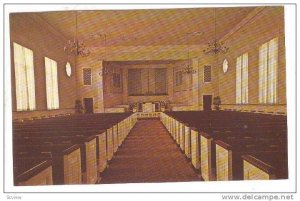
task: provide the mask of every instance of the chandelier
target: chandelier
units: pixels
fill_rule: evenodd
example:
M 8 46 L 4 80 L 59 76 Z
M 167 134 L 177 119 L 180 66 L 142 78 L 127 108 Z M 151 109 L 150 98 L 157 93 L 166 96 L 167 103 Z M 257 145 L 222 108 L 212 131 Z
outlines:
M 190 58 L 189 43 L 189 36 L 192 35 L 200 35 L 203 33 L 201 32 L 189 32 L 191 33 L 186 33 L 186 37 L 188 50 L 187 52 L 188 62 L 187 66 L 184 68 L 182 72 L 186 74 L 195 74 L 197 72 L 192 66 L 190 62 Z
M 77 40 L 78 25 L 77 20 L 78 22 L 78 14 L 76 10 L 75 13 L 75 35 L 73 40 L 68 40 L 68 41 L 64 47 L 64 52 L 68 55 L 80 56 L 85 57 L 90 55 L 90 51 L 85 45 L 81 40 L 81 42 Z
M 116 73 L 116 70 L 114 68 L 104 67 L 103 67 L 101 72 L 98 74 L 101 76 L 108 75 Z
M 195 74 L 197 71 L 190 66 L 190 64 L 188 64 L 183 70 L 182 72 L 186 74 Z
M 216 7 L 214 10 L 214 32 L 215 38 L 213 42 L 210 42 L 208 43 L 203 51 L 206 54 L 214 54 L 223 53 L 223 54 L 227 52 L 229 48 L 224 45 L 224 42 L 219 42 L 216 37 L 217 30 L 216 19 Z

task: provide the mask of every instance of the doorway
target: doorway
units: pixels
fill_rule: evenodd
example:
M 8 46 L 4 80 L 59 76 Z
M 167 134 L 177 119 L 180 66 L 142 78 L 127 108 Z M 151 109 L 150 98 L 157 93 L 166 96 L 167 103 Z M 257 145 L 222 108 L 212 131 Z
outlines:
M 212 95 L 203 95 L 203 110 L 206 111 L 210 111 L 212 110 L 211 106 L 212 108 Z
M 84 101 L 85 113 L 93 113 L 93 98 L 85 98 L 83 99 Z

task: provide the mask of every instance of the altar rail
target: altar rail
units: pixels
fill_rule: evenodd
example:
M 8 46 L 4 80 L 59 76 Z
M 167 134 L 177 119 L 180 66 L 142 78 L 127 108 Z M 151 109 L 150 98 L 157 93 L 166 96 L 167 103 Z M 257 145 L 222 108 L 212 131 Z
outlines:
M 135 112 L 136 118 L 160 118 L 161 114 L 161 112 L 137 112 L 136 114 Z

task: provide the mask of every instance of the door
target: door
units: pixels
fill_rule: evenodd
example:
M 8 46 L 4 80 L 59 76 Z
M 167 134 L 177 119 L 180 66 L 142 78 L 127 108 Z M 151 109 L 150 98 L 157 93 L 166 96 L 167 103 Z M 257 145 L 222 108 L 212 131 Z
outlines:
M 93 98 L 84 98 L 84 101 L 85 113 L 93 113 Z
M 211 105 L 212 107 L 212 95 L 203 95 L 203 109 L 204 111 L 208 111 L 212 110 Z

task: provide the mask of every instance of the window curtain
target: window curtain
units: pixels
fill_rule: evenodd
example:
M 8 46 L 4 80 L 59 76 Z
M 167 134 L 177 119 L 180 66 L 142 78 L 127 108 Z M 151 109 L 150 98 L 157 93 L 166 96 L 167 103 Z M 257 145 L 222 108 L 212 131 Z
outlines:
M 45 65 L 46 81 L 46 85 L 47 103 L 47 107 L 49 110 L 54 109 L 58 109 L 59 107 L 59 101 L 58 88 L 57 69 L 57 62 L 53 60 L 46 57 L 45 58 Z
M 14 49 L 14 55 L 15 73 L 16 95 L 17 111 L 32 110 L 36 110 L 35 91 L 34 67 L 33 60 L 33 51 L 20 45 L 16 43 L 13 43 Z
M 262 103 L 266 103 L 267 101 L 267 77 L 268 59 L 268 47 L 267 43 L 263 45 L 262 45 L 259 50 L 259 102 Z
M 277 103 L 277 83 L 278 75 L 277 71 L 278 65 L 278 38 L 275 38 L 260 46 L 259 53 L 259 103 L 263 103 L 264 104 L 266 103 L 273 104 Z
M 247 104 L 248 102 L 248 53 L 245 53 L 237 58 L 236 65 L 236 103 L 239 104 Z
M 274 39 L 273 39 L 269 42 L 268 47 L 269 52 L 268 53 L 268 88 L 268 103 L 272 104 L 277 103 L 277 75 L 278 57 L 278 39 L 276 38 Z
M 244 104 L 248 103 L 248 53 L 244 53 L 246 54 L 243 54 L 242 59 L 242 90 L 241 88 L 242 94 L 242 98 L 241 102 Z
M 236 63 L 236 103 L 239 104 L 241 103 L 241 89 L 242 83 L 241 74 L 242 62 L 242 58 L 241 56 L 237 58 Z

